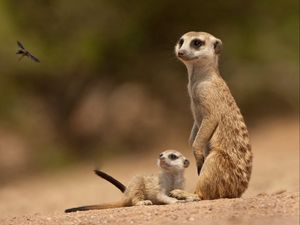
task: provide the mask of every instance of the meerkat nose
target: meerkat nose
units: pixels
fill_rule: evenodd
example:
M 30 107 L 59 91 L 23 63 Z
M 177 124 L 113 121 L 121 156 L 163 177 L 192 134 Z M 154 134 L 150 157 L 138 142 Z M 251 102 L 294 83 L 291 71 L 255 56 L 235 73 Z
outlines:
M 179 50 L 178 53 L 177 53 L 179 57 L 181 57 L 187 55 L 187 51 L 185 50 Z

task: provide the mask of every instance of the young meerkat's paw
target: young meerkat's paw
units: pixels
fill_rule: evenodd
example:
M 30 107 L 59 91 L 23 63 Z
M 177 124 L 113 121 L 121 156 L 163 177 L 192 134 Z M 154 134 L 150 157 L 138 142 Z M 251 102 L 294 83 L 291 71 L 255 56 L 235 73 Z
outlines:
M 192 195 L 194 196 L 190 196 L 186 197 L 186 202 L 200 201 L 201 200 L 198 195 Z
M 152 201 L 148 200 L 142 200 L 144 201 L 140 201 L 135 204 L 136 206 L 149 205 L 153 205 Z
M 183 190 L 177 189 L 173 190 L 169 193 L 169 196 L 175 198 L 179 200 L 184 200 L 186 199 L 186 195 L 185 197 Z
M 186 202 L 199 201 L 200 199 L 198 195 L 187 192 L 183 190 L 177 189 L 173 190 L 169 193 L 169 196 L 175 198 L 179 200 L 184 200 L 184 202 Z

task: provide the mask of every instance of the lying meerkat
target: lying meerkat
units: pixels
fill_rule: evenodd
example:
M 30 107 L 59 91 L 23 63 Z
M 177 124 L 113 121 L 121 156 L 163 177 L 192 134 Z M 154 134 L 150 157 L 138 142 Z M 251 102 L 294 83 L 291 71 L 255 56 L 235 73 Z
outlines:
M 124 197 L 119 202 L 97 205 L 85 206 L 67 209 L 65 211 L 66 213 L 78 211 L 92 210 L 101 209 L 122 207 L 137 206 L 141 205 L 164 204 L 171 204 L 181 202 L 181 200 L 168 196 L 170 192 L 175 189 L 184 189 L 184 169 L 189 166 L 189 162 L 180 152 L 173 150 L 168 150 L 161 153 L 158 160 L 158 165 L 160 169 L 160 173 L 157 175 L 137 176 L 132 179 L 127 187 L 122 184 L 116 180 L 110 176 L 102 172 L 98 174 L 109 176 L 111 178 L 104 178 L 115 185 L 124 193 Z M 194 201 L 199 200 L 198 195 L 191 195 L 183 200 L 190 201 Z M 116 185 L 116 181 L 119 183 Z
M 191 132 L 190 139 L 197 165 L 197 171 L 199 176 L 199 180 L 196 188 L 196 192 L 201 199 L 233 198 L 240 197 L 247 187 L 249 182 L 252 168 L 252 155 L 248 132 L 242 115 L 227 85 L 220 75 L 218 68 L 218 61 L 222 46 L 221 40 L 208 33 L 202 32 L 188 32 L 181 37 L 175 47 L 175 51 L 177 58 L 185 64 L 188 74 L 188 91 L 191 101 L 191 108 L 194 120 L 194 124 Z M 187 193 L 179 190 L 171 191 L 171 196 L 179 198 L 187 195 Z

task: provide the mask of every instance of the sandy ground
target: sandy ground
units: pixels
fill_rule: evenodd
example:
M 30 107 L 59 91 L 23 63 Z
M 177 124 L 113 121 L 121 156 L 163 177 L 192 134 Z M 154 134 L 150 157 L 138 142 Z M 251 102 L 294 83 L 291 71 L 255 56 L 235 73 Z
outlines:
M 85 224 L 171 224 L 250 224 L 299 224 L 299 124 L 297 119 L 285 119 L 265 121 L 258 126 L 250 130 L 254 156 L 254 164 L 252 178 L 248 189 L 241 199 L 224 199 L 172 205 L 168 206 L 145 206 L 66 214 L 62 211 L 68 207 L 114 201 L 121 197 L 121 193 L 108 183 L 96 177 L 91 171 L 94 165 L 82 165 L 57 173 L 23 179 L 15 181 L 0 187 L 0 224 Z M 130 156 L 117 159 L 106 163 L 101 168 L 110 173 L 126 184 L 133 175 L 156 172 L 155 160 L 160 150 L 156 152 L 145 155 Z M 187 182 L 186 189 L 192 192 L 197 178 L 193 159 L 192 163 L 186 173 Z M 193 158 L 191 153 L 184 143 L 176 147 L 191 159 Z
M 50 216 L 41 215 L 37 214 L 28 216 L 14 217 L 7 219 L 0 220 L 1 224 L 47 224 L 51 225 L 62 224 L 80 224 L 84 225 L 109 224 L 152 224 L 177 225 L 188 224 L 192 225 L 209 224 L 246 224 L 250 223 L 254 225 L 257 224 L 288 225 L 299 224 L 299 219 L 298 215 L 299 193 L 280 193 L 271 195 L 261 195 L 249 198 L 231 199 L 222 199 L 218 200 L 197 202 L 163 206 L 142 206 L 126 208 L 110 209 L 98 211 L 79 212 L 68 214 L 57 214 Z

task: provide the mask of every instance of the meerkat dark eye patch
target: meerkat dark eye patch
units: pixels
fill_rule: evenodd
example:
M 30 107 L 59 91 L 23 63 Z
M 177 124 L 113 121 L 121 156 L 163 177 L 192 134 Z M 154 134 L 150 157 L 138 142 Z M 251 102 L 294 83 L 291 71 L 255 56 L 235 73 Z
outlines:
M 191 47 L 198 49 L 199 48 L 204 45 L 205 45 L 205 41 L 199 39 L 195 39 L 191 41 Z
M 179 48 L 183 45 L 184 41 L 182 38 L 178 41 Z
M 169 159 L 174 160 L 178 159 L 178 156 L 174 154 L 170 154 L 168 157 Z

